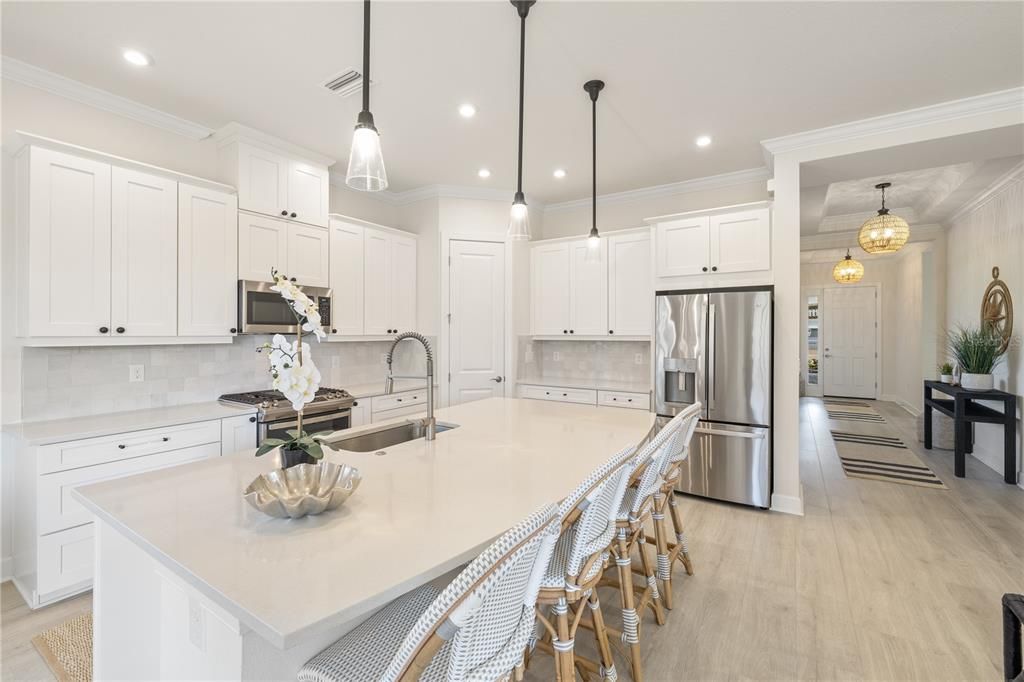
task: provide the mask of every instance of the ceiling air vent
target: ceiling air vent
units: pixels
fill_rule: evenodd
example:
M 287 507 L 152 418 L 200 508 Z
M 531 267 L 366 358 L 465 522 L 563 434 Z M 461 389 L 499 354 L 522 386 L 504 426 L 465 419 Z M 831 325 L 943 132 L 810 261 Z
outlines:
M 360 72 L 353 69 L 349 69 L 337 74 L 325 82 L 323 86 L 330 91 L 344 97 L 360 92 L 363 80 Z M 371 78 L 370 85 L 374 83 Z

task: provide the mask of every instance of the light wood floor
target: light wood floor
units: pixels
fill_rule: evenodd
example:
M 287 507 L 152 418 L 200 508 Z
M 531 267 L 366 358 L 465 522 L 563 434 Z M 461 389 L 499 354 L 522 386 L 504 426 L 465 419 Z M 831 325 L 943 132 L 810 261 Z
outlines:
M 913 417 L 891 403 L 877 403 L 877 408 L 951 489 L 946 491 L 845 477 L 835 454 L 822 404 L 812 398 L 801 402 L 801 465 L 806 515 L 801 518 L 681 497 L 697 574 L 689 578 L 676 571 L 677 606 L 660 629 L 648 615 L 644 627 L 646 678 L 652 682 L 688 679 L 727 680 L 764 679 L 1001 680 L 1001 594 L 1024 591 L 1024 490 L 1002 483 L 1000 476 L 968 457 L 967 479 L 955 479 L 949 451 L 924 451 L 916 441 Z M 53 679 L 30 643 L 32 635 L 91 605 L 88 594 L 35 613 L 28 610 L 9 582 L 2 585 L 2 679 L 7 680 Z M 538 654 L 527 674 L 530 680 L 552 679 L 551 660 Z M 615 593 L 601 593 L 612 622 Z M 618 660 L 620 679 L 629 679 L 625 659 Z M 578 647 L 589 648 L 583 631 L 577 637 Z

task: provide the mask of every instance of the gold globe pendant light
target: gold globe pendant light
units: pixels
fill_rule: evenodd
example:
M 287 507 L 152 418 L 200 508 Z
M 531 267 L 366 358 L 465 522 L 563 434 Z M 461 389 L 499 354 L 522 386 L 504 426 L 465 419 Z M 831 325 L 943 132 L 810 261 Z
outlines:
M 858 261 L 852 258 L 848 249 L 845 258 L 837 263 L 833 269 L 833 278 L 837 283 L 844 284 L 849 284 L 859 282 L 862 278 L 864 274 L 864 266 Z
M 909 226 L 903 218 L 890 214 L 885 205 L 885 189 L 892 185 L 887 182 L 878 184 L 874 187 L 882 191 L 882 205 L 877 214 L 865 222 L 860 229 L 858 237 L 859 244 L 865 252 L 873 254 L 882 254 L 896 252 L 904 246 L 909 238 Z

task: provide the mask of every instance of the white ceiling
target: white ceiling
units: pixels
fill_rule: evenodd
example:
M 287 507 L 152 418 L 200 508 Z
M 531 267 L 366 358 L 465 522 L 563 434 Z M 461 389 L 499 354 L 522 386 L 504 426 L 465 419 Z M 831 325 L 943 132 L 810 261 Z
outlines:
M 528 19 L 525 191 L 545 204 L 588 196 L 590 179 L 590 105 L 581 83 L 593 77 L 608 82 L 599 102 L 599 192 L 615 192 L 762 166 L 759 140 L 1024 84 L 1024 3 L 941 2 L 807 3 L 558 2 L 542 0 Z M 320 87 L 328 77 L 361 63 L 361 2 L 166 2 L 3 2 L 2 54 L 214 128 L 235 120 L 344 161 L 360 98 L 341 99 Z M 508 188 L 514 184 L 518 18 L 507 1 L 487 2 L 376 2 L 374 9 L 371 107 L 382 135 L 391 188 L 400 191 L 433 183 Z M 126 65 L 119 53 L 128 45 L 151 53 L 156 63 L 143 71 Z M 471 121 L 459 118 L 456 107 L 469 100 L 480 112 Z M 711 147 L 696 149 L 693 139 L 704 133 L 715 138 Z M 564 181 L 551 178 L 556 166 L 569 170 Z M 475 174 L 484 165 L 493 172 L 487 181 Z

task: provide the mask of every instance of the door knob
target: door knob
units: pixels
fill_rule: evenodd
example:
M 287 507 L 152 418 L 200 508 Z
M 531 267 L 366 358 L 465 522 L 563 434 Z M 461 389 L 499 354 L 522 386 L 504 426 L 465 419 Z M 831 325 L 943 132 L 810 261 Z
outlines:
M 489 380 L 497 383 L 501 383 L 503 382 L 503 378 L 502 376 L 498 376 L 490 379 Z

